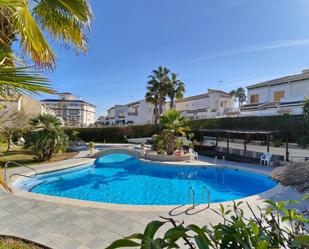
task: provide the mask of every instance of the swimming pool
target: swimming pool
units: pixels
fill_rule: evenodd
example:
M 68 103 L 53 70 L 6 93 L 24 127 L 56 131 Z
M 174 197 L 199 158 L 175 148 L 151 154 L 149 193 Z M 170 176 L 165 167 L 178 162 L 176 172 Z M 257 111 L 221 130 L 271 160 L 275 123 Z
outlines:
M 179 205 L 188 203 L 188 192 L 191 187 L 195 188 L 196 196 L 196 203 L 202 203 L 202 191 L 206 187 L 211 191 L 211 203 L 234 200 L 260 193 L 273 188 L 276 184 L 272 179 L 267 176 L 230 168 L 206 167 L 170 166 L 154 163 L 145 162 L 126 154 L 117 153 L 104 156 L 96 160 L 93 164 L 80 166 L 68 169 L 44 174 L 40 174 L 33 178 L 24 178 L 16 182 L 16 187 L 33 193 L 91 201 L 118 204 L 141 205 Z

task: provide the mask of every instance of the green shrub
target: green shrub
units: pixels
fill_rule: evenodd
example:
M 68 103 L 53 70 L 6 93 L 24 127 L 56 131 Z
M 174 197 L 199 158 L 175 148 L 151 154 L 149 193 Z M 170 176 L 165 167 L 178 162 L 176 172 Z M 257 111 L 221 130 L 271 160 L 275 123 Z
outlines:
M 214 210 L 222 219 L 221 223 L 214 225 L 200 227 L 194 224 L 184 226 L 183 222 L 177 223 L 173 218 L 163 218 L 159 221 L 153 221 L 148 224 L 143 233 L 137 233 L 114 242 L 106 249 L 111 249 L 123 247 L 138 247 L 142 249 L 151 248 L 175 248 L 206 249 L 210 248 L 223 249 L 229 248 L 238 249 L 264 249 L 295 248 L 306 249 L 309 245 L 309 235 L 307 230 L 309 223 L 308 214 L 308 210 L 300 211 L 290 206 L 300 204 L 296 201 L 281 201 L 276 203 L 269 200 L 265 202 L 270 206 L 265 210 L 260 209 L 259 214 L 254 213 L 251 207 L 247 203 L 247 207 L 253 215 L 246 217 L 241 207 L 243 202 L 235 203 L 226 208 L 221 204 L 219 210 Z M 163 236 L 156 237 L 157 231 L 166 224 L 170 224 L 171 228 L 167 230 Z M 309 194 L 304 199 L 309 199 Z
M 197 120 L 189 121 L 190 129 L 195 133 L 195 140 L 201 140 L 201 135 L 197 130 L 201 128 L 214 129 L 224 129 L 247 130 L 266 130 L 279 131 L 289 134 L 289 142 L 295 142 L 298 137 L 302 136 L 306 130 L 309 130 L 308 124 L 304 125 L 303 119 L 301 115 L 284 115 L 280 116 L 251 117 L 222 118 L 213 119 Z M 249 139 L 255 140 L 265 140 L 265 136 L 256 136 Z M 242 139 L 244 137 L 241 135 L 234 135 L 234 138 Z
M 307 148 L 309 144 L 309 136 L 307 135 L 301 137 L 297 140 L 297 144 L 302 148 Z
M 255 130 L 270 130 L 286 132 L 289 134 L 289 141 L 294 142 L 309 128 L 304 125 L 302 116 L 283 115 L 281 116 L 253 117 L 223 118 L 198 120 L 188 121 L 188 125 L 194 135 L 195 140 L 200 141 L 202 134 L 198 131 L 201 127 L 211 129 L 222 129 Z M 87 142 L 91 141 L 100 142 L 126 142 L 125 138 L 132 138 L 151 137 L 158 132 L 158 128 L 156 125 L 130 125 L 132 126 L 117 127 L 85 128 L 68 128 L 64 131 L 71 137 L 72 132 L 75 131 L 79 132 L 79 138 Z M 265 140 L 265 137 L 255 137 L 255 139 Z M 240 136 L 238 137 L 241 139 L 244 137 Z M 254 140 L 254 136 L 250 139 Z M 236 135 L 234 138 L 238 138 Z
M 280 138 L 276 138 L 278 139 L 274 139 L 272 143 L 273 147 L 279 147 L 283 145 L 283 140 Z
M 127 142 L 126 138 L 131 138 L 152 137 L 156 133 L 157 127 L 154 125 L 138 125 L 134 126 L 115 127 L 111 127 L 91 128 L 66 128 L 65 131 L 71 138 L 73 131 L 79 132 L 79 138 L 86 142 L 92 141 L 97 142 L 111 142 L 116 143 Z
M 30 123 L 31 123 L 33 130 L 29 132 L 26 136 L 26 140 L 25 147 L 31 149 L 36 156 L 37 160 L 41 161 L 45 161 L 50 159 L 54 154 L 65 150 L 68 144 L 68 138 L 61 127 L 61 123 L 58 118 L 48 114 L 38 116 L 37 118 L 32 119 Z

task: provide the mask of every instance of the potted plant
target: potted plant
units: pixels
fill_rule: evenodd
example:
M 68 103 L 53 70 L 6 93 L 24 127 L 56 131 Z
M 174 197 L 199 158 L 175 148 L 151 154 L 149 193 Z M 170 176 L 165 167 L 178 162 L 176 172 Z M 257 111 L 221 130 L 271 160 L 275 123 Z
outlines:
M 88 143 L 89 151 L 89 155 L 92 155 L 90 156 L 94 155 L 95 143 L 94 142 L 90 142 Z

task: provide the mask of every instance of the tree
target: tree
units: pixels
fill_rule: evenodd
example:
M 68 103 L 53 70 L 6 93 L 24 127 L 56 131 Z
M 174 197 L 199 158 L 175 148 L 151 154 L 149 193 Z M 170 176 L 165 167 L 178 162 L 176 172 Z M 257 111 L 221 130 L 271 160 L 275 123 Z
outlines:
M 55 67 L 55 54 L 44 36 L 45 33 L 48 33 L 54 41 L 66 47 L 74 46 L 78 52 L 87 52 L 87 38 L 84 31 L 89 27 L 90 19 L 92 16 L 89 4 L 87 0 L 39 0 L 35 1 L 19 0 L 0 0 L 1 13 L 0 18 L 0 41 L 7 49 L 11 49 L 13 42 L 16 38 L 20 38 L 20 45 L 25 55 L 31 58 L 36 65 L 49 68 Z
M 17 135 L 17 133 L 24 133 L 24 132 L 29 126 L 29 116 L 23 111 L 14 111 L 10 109 L 2 109 L 0 113 L 0 131 L 7 143 L 7 152 L 11 149 L 13 137 L 15 135 Z
M 170 71 L 166 68 L 161 66 L 157 69 L 152 71 L 152 75 L 148 76 L 149 80 L 147 84 L 147 89 L 149 93 L 153 96 L 154 99 L 157 99 L 158 103 L 158 115 L 161 116 L 163 112 L 163 106 L 165 102 L 165 98 L 167 94 L 168 88 L 168 84 L 169 80 L 168 75 Z M 147 95 L 148 93 L 146 94 L 146 98 L 147 100 Z
M 36 118 L 32 119 L 30 123 L 33 129 L 29 133 L 26 138 L 26 142 L 25 146 L 30 149 L 35 153 L 38 160 L 43 161 L 49 160 L 54 154 L 65 150 L 68 144 L 68 138 L 61 126 L 61 121 L 56 117 L 52 115 L 48 114 L 44 114 L 39 116 Z
M 181 80 L 177 79 L 177 75 L 175 73 L 171 73 L 170 79 L 168 83 L 168 87 L 167 94 L 170 99 L 170 109 L 174 109 L 174 101 L 179 99 L 183 98 L 185 90 L 185 85 Z
M 246 100 L 246 96 L 245 89 L 242 87 L 240 87 L 238 88 L 235 90 L 233 90 L 229 93 L 232 95 L 236 97 L 237 97 L 239 103 L 239 107 L 240 105 L 241 107 Z
M 180 112 L 178 112 L 174 110 L 169 110 L 161 117 L 160 118 L 160 124 L 163 126 L 164 130 L 163 132 L 167 140 L 167 154 L 171 156 L 174 152 L 175 146 L 175 135 L 185 135 L 189 128 L 186 117 L 181 117 Z
M 158 121 L 158 95 L 156 89 L 156 87 L 152 86 L 148 85 L 150 86 L 147 86 L 147 90 L 148 90 L 145 97 L 147 102 L 153 104 L 154 106 L 154 121 L 156 125 Z
M 18 67 L 2 66 L 0 63 L 0 97 L 4 99 L 8 98 L 10 95 L 17 94 L 36 94 L 37 92 L 54 93 L 54 92 L 50 87 L 47 79 L 40 74 L 28 67 Z
M 86 30 L 90 28 L 91 11 L 87 0 L 38 0 L 34 1 L 20 0 L 0 0 L 0 7 L 0 95 L 6 95 L 14 93 L 27 92 L 35 93 L 39 91 L 46 92 L 51 92 L 46 79 L 38 74 L 28 67 L 24 67 L 25 61 L 29 62 L 32 61 L 37 67 L 53 69 L 55 66 L 55 55 L 43 34 L 49 34 L 53 41 L 67 48 L 71 46 L 75 47 L 78 52 L 87 52 L 87 43 Z M 23 53 L 22 58 L 25 59 L 16 61 L 16 57 L 13 52 L 12 46 L 14 41 L 19 41 Z M 21 68 L 15 64 L 22 64 Z

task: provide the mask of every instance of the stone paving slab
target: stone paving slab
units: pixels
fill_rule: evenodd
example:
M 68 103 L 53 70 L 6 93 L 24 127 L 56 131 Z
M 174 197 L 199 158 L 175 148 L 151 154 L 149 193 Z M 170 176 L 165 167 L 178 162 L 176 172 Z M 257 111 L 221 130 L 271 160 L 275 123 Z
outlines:
M 209 209 L 202 209 L 199 205 L 196 209 L 185 212 L 187 207 L 180 207 L 173 210 L 159 211 L 155 209 L 146 211 L 123 210 L 115 210 L 100 208 L 78 206 L 31 199 L 6 193 L 0 190 L 0 234 L 15 235 L 44 244 L 55 249 L 100 249 L 105 247 L 115 240 L 133 233 L 143 231 L 147 223 L 153 220 L 159 219 L 159 216 L 167 217 L 172 216 L 175 220 L 183 221 L 187 224 L 194 223 L 198 225 L 203 225 L 221 222 L 220 218 Z M 266 198 L 270 198 L 275 200 L 284 199 L 300 199 L 301 195 L 294 191 L 293 189 L 280 187 L 279 189 L 265 193 L 252 197 L 246 198 L 252 205 L 258 205 L 263 206 L 262 201 Z M 254 170 L 265 170 L 269 172 L 271 168 L 264 168 L 257 166 L 253 166 Z M 212 204 L 210 208 L 217 208 L 219 204 Z M 223 205 L 231 204 L 230 202 Z M 163 234 L 163 230 L 159 233 Z

